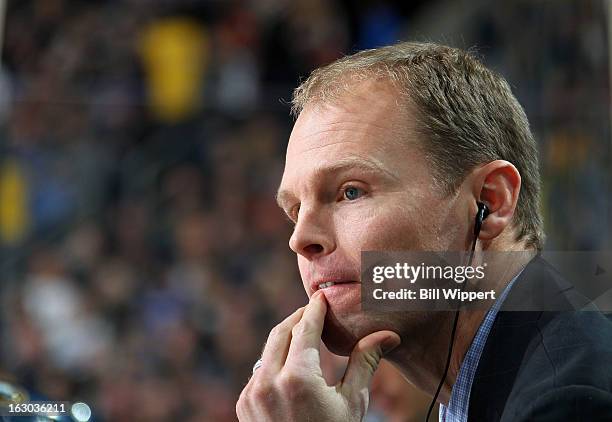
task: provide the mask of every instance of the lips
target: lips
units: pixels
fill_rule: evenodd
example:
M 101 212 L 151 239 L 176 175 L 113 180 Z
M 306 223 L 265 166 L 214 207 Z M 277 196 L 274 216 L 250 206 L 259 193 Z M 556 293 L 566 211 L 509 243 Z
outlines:
M 324 290 L 334 286 L 347 284 L 354 283 L 360 283 L 358 274 L 345 274 L 340 277 L 337 276 L 333 277 L 330 276 L 326 277 L 317 277 L 313 278 L 313 280 L 309 282 L 309 286 L 312 294 L 318 290 Z
M 317 285 L 315 290 L 318 290 L 328 288 L 334 286 L 334 285 L 352 283 L 356 283 L 356 281 L 342 280 L 337 280 L 335 281 L 331 281 L 323 282 Z
M 331 288 L 340 284 L 360 283 L 361 277 L 360 268 L 358 264 L 345 262 L 343 263 L 330 261 L 313 263 L 310 268 L 302 266 L 300 269 L 303 280 L 307 283 L 303 283 L 309 288 L 311 295 L 318 290 L 323 290 Z
M 353 313 L 359 311 L 359 306 L 361 295 L 360 281 L 343 279 L 343 280 L 326 281 L 317 285 L 317 288 L 311 293 L 313 294 L 319 289 L 324 295 L 330 310 L 331 314 L 340 315 L 352 314 Z

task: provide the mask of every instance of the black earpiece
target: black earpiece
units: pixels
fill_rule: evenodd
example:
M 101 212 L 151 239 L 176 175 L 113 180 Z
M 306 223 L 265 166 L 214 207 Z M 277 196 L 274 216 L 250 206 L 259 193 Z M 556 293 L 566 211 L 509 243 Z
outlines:
M 475 220 L 474 233 L 475 238 L 477 238 L 481 229 L 483 221 L 486 219 L 490 212 L 486 204 L 485 204 L 481 202 L 477 202 L 478 211 L 477 212 Z

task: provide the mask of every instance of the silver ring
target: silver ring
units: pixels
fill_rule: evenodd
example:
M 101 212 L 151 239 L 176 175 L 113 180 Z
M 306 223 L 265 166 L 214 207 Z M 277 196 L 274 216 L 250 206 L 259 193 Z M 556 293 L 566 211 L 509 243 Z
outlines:
M 254 365 L 253 366 L 252 370 L 252 374 L 254 374 L 256 370 L 260 368 L 262 365 L 263 364 L 262 359 L 258 359 Z

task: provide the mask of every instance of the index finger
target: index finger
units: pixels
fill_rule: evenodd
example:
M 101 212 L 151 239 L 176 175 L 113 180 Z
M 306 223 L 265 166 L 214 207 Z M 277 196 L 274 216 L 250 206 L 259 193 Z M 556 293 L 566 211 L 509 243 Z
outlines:
M 291 339 L 291 330 L 301 318 L 305 308 L 301 307 L 274 328 L 270 333 L 262 354 L 262 366 L 259 372 L 268 372 L 272 373 L 277 372 L 281 369 L 284 364 L 288 351 Z
M 308 350 L 314 350 L 318 356 L 324 322 L 327 309 L 327 304 L 324 294 L 319 290 L 313 294 L 308 305 L 307 305 L 299 322 L 292 328 L 292 337 L 288 353 L 286 362 L 299 360 L 304 358 Z

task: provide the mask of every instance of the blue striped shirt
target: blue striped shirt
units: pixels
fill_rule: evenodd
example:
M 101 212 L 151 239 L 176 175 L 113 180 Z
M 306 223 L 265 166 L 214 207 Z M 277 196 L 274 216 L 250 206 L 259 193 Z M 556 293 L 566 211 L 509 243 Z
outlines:
M 455 383 L 452 389 L 448 407 L 441 404 L 439 414 L 439 422 L 467 422 L 471 389 L 481 355 L 490 331 L 500 308 L 508 293 L 520 274 L 520 272 L 506 287 L 498 298 L 488 311 L 485 316 L 462 363 Z

